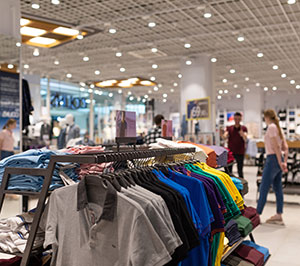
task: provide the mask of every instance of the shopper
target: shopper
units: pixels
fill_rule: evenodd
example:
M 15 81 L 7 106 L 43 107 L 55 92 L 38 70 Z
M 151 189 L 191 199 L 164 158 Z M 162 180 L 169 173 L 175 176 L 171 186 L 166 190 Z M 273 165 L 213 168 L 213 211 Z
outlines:
M 0 158 L 1 160 L 14 154 L 13 150 L 14 148 L 14 141 L 13 132 L 12 132 L 16 127 L 16 120 L 14 119 L 9 119 L 5 125 L 4 125 L 3 129 L 0 133 L 0 152 L 1 150 Z
M 224 138 L 229 140 L 228 141 L 228 147 L 232 152 L 237 163 L 238 173 L 238 174 L 240 178 L 244 178 L 243 171 L 244 159 L 246 142 L 247 138 L 247 129 L 245 126 L 241 125 L 242 118 L 242 114 L 238 112 L 237 111 L 234 115 L 234 121 L 236 123 L 232 126 L 228 127 L 227 128 L 224 134 Z M 232 166 L 230 166 L 229 169 L 230 173 L 232 173 Z
M 268 193 L 272 183 L 276 197 L 277 213 L 266 221 L 267 223 L 278 224 L 283 225 L 282 212 L 283 214 L 283 202 L 282 179 L 282 172 L 287 172 L 288 146 L 282 131 L 279 125 L 279 120 L 274 110 L 270 109 L 264 112 L 265 121 L 268 126 L 265 137 L 265 148 L 267 156 L 263 172 L 262 181 L 260 187 L 260 193 L 258 202 L 257 207 L 257 213 L 261 215 L 266 202 Z M 282 153 L 284 153 L 284 158 L 282 157 Z
M 149 145 L 149 144 L 156 143 L 156 139 L 161 138 L 162 134 L 161 125 L 163 119 L 164 121 L 164 116 L 159 114 L 160 115 L 156 115 L 154 118 L 155 127 L 151 129 L 148 133 L 145 138 L 145 143 Z

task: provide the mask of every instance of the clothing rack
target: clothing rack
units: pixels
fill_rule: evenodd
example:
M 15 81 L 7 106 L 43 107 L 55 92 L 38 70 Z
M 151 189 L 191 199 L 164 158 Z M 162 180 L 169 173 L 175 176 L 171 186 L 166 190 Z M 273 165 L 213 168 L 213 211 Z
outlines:
M 52 178 L 56 163 L 63 162 L 84 164 L 86 163 L 90 164 L 95 163 L 99 164 L 104 163 L 129 160 L 150 158 L 153 157 L 159 157 L 180 154 L 191 153 L 195 153 L 195 148 L 174 148 L 176 149 L 167 148 L 165 149 L 141 150 L 118 152 L 103 152 L 95 154 L 81 155 L 52 155 L 47 168 L 43 169 L 37 168 L 12 168 L 8 167 L 5 169 L 0 189 L 0 213 L 2 210 L 5 194 L 15 194 L 25 196 L 38 196 L 38 202 L 28 240 L 27 241 L 24 253 L 11 253 L 0 250 L 0 253 L 5 253 L 10 255 L 21 256 L 22 258 L 20 266 L 28 266 L 29 264 L 30 256 L 40 252 L 44 249 L 43 248 L 33 251 L 33 246 L 36 236 L 43 211 L 44 211 L 46 199 L 50 194 L 49 188 Z M 9 190 L 7 188 L 11 175 L 18 175 L 20 174 L 24 174 L 32 176 L 43 176 L 44 180 L 42 188 L 40 192 Z

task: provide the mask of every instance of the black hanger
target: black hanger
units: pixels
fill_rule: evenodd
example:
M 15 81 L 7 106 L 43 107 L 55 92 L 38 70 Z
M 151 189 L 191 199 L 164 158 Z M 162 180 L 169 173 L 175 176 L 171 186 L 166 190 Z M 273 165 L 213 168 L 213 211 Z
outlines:
M 116 178 L 113 177 L 109 174 L 103 174 L 100 176 L 104 179 L 105 179 L 110 182 L 117 191 L 120 192 L 122 187 Z

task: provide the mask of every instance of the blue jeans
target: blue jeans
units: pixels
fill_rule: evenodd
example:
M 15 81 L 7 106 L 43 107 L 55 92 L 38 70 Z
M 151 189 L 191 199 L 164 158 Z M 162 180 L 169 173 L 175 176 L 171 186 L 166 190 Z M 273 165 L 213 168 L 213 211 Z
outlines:
M 10 151 L 1 150 L 0 158 L 1 160 L 10 156 L 14 154 L 14 152 Z
M 260 193 L 258 202 L 257 206 L 257 210 L 258 214 L 261 214 L 265 205 L 267 198 L 268 193 L 271 185 L 272 184 L 274 192 L 275 192 L 276 198 L 277 213 L 279 214 L 283 213 L 283 201 L 282 178 L 282 171 L 275 154 L 271 154 L 273 155 L 267 155 L 267 157 L 264 169 L 263 168 L 263 172 L 262 181 L 260 187 Z

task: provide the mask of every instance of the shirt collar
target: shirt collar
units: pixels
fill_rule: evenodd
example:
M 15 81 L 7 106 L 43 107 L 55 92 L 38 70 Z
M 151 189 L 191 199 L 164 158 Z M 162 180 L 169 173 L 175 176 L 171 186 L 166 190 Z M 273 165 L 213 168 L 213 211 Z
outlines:
M 109 182 L 106 183 L 107 187 L 106 191 L 107 190 L 102 214 L 100 218 L 100 220 L 102 219 L 110 221 L 114 220 L 115 210 L 117 206 L 117 192 Z M 86 179 L 84 178 L 78 183 L 77 194 L 77 211 L 83 210 L 83 209 L 87 207 L 88 203 L 88 200 L 86 188 Z M 94 178 L 100 178 L 98 177 L 94 176 L 96 177 Z

